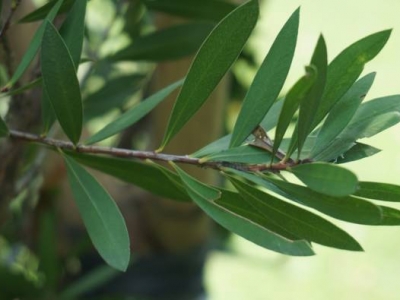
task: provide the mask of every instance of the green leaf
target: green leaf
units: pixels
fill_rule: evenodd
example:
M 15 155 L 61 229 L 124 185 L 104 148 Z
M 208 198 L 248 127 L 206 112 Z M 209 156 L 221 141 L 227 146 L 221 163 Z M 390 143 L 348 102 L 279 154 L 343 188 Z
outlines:
M 102 129 L 86 141 L 86 144 L 92 144 L 98 142 L 107 138 L 123 130 L 132 125 L 138 121 L 146 115 L 177 88 L 182 85 L 183 79 L 168 86 L 154 94 L 147 99 L 143 101 L 139 104 L 118 117 L 117 119 L 112 122 L 108 124 Z
M 315 191 L 329 196 L 340 197 L 346 196 L 355 192 L 357 188 L 358 182 L 356 175 L 350 171 L 342 167 L 336 165 L 325 163 L 320 163 L 309 163 L 300 165 L 290 168 L 290 171 L 299 179 L 311 189 Z
M 203 104 L 236 59 L 246 42 L 256 23 L 258 16 L 259 8 L 257 0 L 251 0 L 234 10 L 217 25 L 202 45 L 193 62 L 188 73 L 184 84 L 173 108 L 160 150 L 162 150 L 167 144 L 181 129 L 197 111 Z
M 41 103 L 42 123 L 42 134 L 46 135 L 56 120 L 56 116 L 52 106 L 51 100 L 50 100 L 47 92 L 44 86 L 42 86 L 42 96 Z
M 233 135 L 229 134 L 209 144 L 195 152 L 190 156 L 197 157 L 202 157 L 206 156 L 229 149 L 229 144 L 232 136 Z M 278 119 L 279 113 L 282 109 L 283 101 L 277 100 L 273 105 L 261 123 L 262 128 L 267 132 L 276 126 Z
M 179 177 L 167 169 L 163 168 L 161 172 L 162 167 L 160 166 L 155 167 L 147 163 L 143 163 L 132 160 L 108 157 L 103 157 L 85 154 L 67 153 L 77 161 L 82 164 L 110 175 L 129 183 L 131 183 L 141 188 L 159 196 L 179 201 L 191 201 L 187 194 L 178 189 L 175 184 Z M 170 179 L 174 177 L 174 181 Z
M 50 22 L 46 21 L 47 23 L 43 38 L 41 56 L 41 66 L 43 82 L 44 86 L 57 118 L 63 130 L 70 140 L 75 144 L 79 141 L 81 133 L 83 118 L 81 94 L 78 80 L 76 74 L 75 67 L 67 47 L 59 34 L 55 28 Z
M 232 136 L 230 147 L 237 147 L 247 138 L 257 125 L 259 125 L 278 96 L 287 76 L 294 54 L 296 44 L 299 21 L 299 8 L 292 15 L 279 33 L 269 51 L 257 73 L 243 102 L 243 104 L 235 125 Z
M 195 179 L 184 172 L 176 166 L 175 167 L 184 184 L 188 193 L 195 203 L 217 222 L 229 230 L 239 235 L 256 244 L 268 249 L 285 254 L 301 256 L 306 256 L 314 254 L 310 246 L 306 241 L 300 240 L 294 241 L 283 237 L 269 230 L 265 225 L 269 224 L 268 220 L 259 214 L 253 209 L 247 210 L 247 207 L 242 205 L 241 200 L 236 193 L 226 191 L 222 193 L 215 189 L 205 185 Z
M 396 226 L 400 225 L 400 211 L 396 209 L 389 207 L 384 206 L 380 206 L 381 211 L 382 209 L 383 219 L 380 225 L 387 226 Z
M 9 135 L 9 130 L 6 124 L 0 116 L 0 137 L 5 137 Z
M 315 209 L 325 214 L 344 221 L 361 224 L 370 225 L 379 225 L 382 220 L 382 213 L 378 206 L 374 205 L 373 203 L 350 196 L 340 197 L 334 197 L 315 192 L 309 188 L 280 180 L 266 177 L 271 182 L 284 192 L 283 196 L 298 203 Z
M 123 75 L 106 81 L 103 87 L 89 95 L 84 100 L 84 112 L 85 122 L 93 118 L 98 117 L 108 112 L 113 109 L 121 108 L 143 85 L 145 77 L 145 74 L 135 74 Z
M 24 73 L 34 58 L 41 44 L 42 38 L 45 31 L 47 21 L 51 22 L 55 17 L 60 7 L 64 0 L 58 0 L 54 5 L 46 16 L 45 20 L 40 26 L 37 30 L 34 36 L 29 44 L 29 46 L 22 59 L 9 82 L 7 84 L 7 88 L 9 88 L 15 84 L 20 78 Z
M 298 137 L 297 141 L 298 157 L 300 157 L 305 141 L 314 128 L 315 113 L 319 106 L 321 101 L 321 98 L 325 88 L 327 72 L 327 51 L 325 41 L 321 34 L 318 41 L 312 58 L 311 63 L 317 70 L 317 77 L 309 93 L 305 96 L 300 104 L 299 117 L 297 125 L 297 133 Z
M 175 60 L 192 54 L 196 52 L 214 27 L 214 23 L 197 22 L 195 23 L 187 23 L 160 30 L 137 38 L 125 48 L 124 48 L 107 58 L 111 61 L 139 61 L 141 60 L 156 61 Z
M 385 30 L 368 36 L 354 43 L 343 51 L 329 64 L 325 91 L 319 107 L 316 113 L 315 122 L 315 126 L 323 119 L 336 103 L 348 90 L 358 78 L 362 72 L 366 63 L 374 58 L 379 53 L 386 43 L 392 30 Z
M 396 202 L 400 202 L 400 186 L 394 184 L 374 182 L 360 181 L 358 190 L 353 194 L 360 197 L 366 198 L 384 201 Z
M 249 185 L 231 177 L 229 179 L 237 189 L 242 198 L 272 222 L 284 229 L 302 238 L 327 246 L 342 249 L 356 251 L 362 251 L 361 246 L 349 234 L 322 218 L 310 212 L 299 207 L 280 200 Z
M 276 127 L 277 125 L 279 116 L 282 109 L 283 103 L 284 103 L 283 98 L 280 98 L 274 103 L 267 113 L 262 121 L 261 120 L 260 126 L 267 132 Z
M 400 95 L 394 95 L 371 100 L 362 104 L 358 109 L 356 113 L 348 125 L 324 150 L 317 154 L 312 158 L 316 160 L 329 160 L 334 159 L 352 147 L 355 141 L 359 139 L 372 136 L 396 124 L 400 121 Z
M 84 37 L 85 19 L 87 0 L 77 0 L 73 5 L 66 19 L 62 25 L 59 32 L 68 48 L 75 66 L 76 70 L 78 69 L 82 50 Z
M 342 132 L 352 119 L 362 101 L 365 97 L 373 83 L 376 73 L 370 73 L 357 81 L 335 105 L 332 109 L 319 132 L 313 150 L 312 148 L 311 156 L 315 156 L 315 154 L 323 150 L 335 138 Z
M 70 157 L 64 156 L 68 177 L 75 200 L 89 235 L 95 247 L 101 256 L 108 264 L 116 269 L 123 271 L 127 269 L 130 258 L 130 242 L 128 232 L 122 215 L 117 206 L 111 197 L 95 179 L 95 178 Z
M 17 22 L 20 23 L 25 23 L 38 21 L 44 19 L 54 7 L 58 4 L 56 0 L 54 0 L 49 2 L 30 13 L 26 15 Z M 58 13 L 62 13 L 68 11 L 73 4 L 74 4 L 75 0 L 63 0 L 60 8 Z
M 211 155 L 228 149 L 231 137 L 230 133 L 229 135 L 226 135 L 219 139 L 214 141 L 190 155 L 190 156 L 195 157 L 203 157 Z
M 218 161 L 238 163 L 246 163 L 251 164 L 266 163 L 271 161 L 272 157 L 270 153 L 262 149 L 257 148 L 252 146 L 245 145 L 240 147 L 232 148 L 203 157 L 200 161 L 202 162 L 211 161 Z
M 208 20 L 215 21 L 219 21 L 229 13 L 237 7 L 233 4 L 225 1 L 215 0 L 204 0 L 200 1 L 196 0 L 171 0 L 167 1 L 163 0 L 144 0 L 144 3 L 148 9 L 153 10 L 159 11 L 187 18 L 203 19 Z
M 341 164 L 350 162 L 362 159 L 376 154 L 380 152 L 381 150 L 371 146 L 365 144 L 359 143 L 357 143 L 345 152 L 338 157 L 335 162 L 337 164 Z
M 283 139 L 284 135 L 286 131 L 289 126 L 294 114 L 314 83 L 317 77 L 317 70 L 312 66 L 308 66 L 306 69 L 306 75 L 300 78 L 296 83 L 289 91 L 284 99 L 283 106 L 279 115 L 279 119 L 277 125 L 275 133 L 275 137 L 273 145 L 273 155 L 274 157 Z

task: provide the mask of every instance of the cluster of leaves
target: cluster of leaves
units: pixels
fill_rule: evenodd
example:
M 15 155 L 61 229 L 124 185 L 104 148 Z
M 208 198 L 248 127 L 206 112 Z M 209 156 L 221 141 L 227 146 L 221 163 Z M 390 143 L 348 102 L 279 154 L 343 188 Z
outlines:
M 247 93 L 232 133 L 204 147 L 190 156 L 199 158 L 199 166 L 211 161 L 232 184 L 231 189 L 206 185 L 193 178 L 174 163 L 172 171 L 154 163 L 66 151 L 59 151 L 64 158 L 70 184 L 78 207 L 93 244 L 107 263 L 118 270 L 126 270 L 130 257 L 128 232 L 121 214 L 111 197 L 96 180 L 82 165 L 99 170 L 161 196 L 178 201 L 193 201 L 217 222 L 231 231 L 265 248 L 288 255 L 305 256 L 314 254 L 312 243 L 354 251 L 363 250 L 358 242 L 347 233 L 312 210 L 343 221 L 367 225 L 400 225 L 400 211 L 370 201 L 400 201 L 400 186 L 382 183 L 358 181 L 356 175 L 337 164 L 365 158 L 378 152 L 376 148 L 356 141 L 362 138 L 372 136 L 400 122 L 400 94 L 362 102 L 373 82 L 375 73 L 359 78 L 366 63 L 376 56 L 389 38 L 389 30 L 370 35 L 349 46 L 328 64 L 327 51 L 324 37 L 320 36 L 304 75 L 294 85 L 282 100 L 277 100 L 287 76 L 295 51 L 299 22 L 299 8 L 290 17 L 278 34 Z M 159 152 L 167 145 L 204 103 L 238 57 L 257 22 L 259 11 L 258 0 L 252 0 L 238 7 L 214 0 L 202 1 L 203 11 L 191 1 L 157 1 L 143 1 L 149 8 L 196 18 L 204 21 L 177 26 L 136 38 L 135 43 L 103 59 L 113 62 L 147 60 L 156 61 L 181 57 L 199 48 L 186 78 L 159 91 L 126 111 L 82 143 L 89 146 L 121 132 L 141 119 L 177 88 L 182 86 L 173 108 Z M 41 47 L 41 78 L 22 89 L 41 84 L 43 89 L 43 134 L 57 120 L 67 137 L 76 146 L 80 141 L 87 105 L 82 99 L 80 84 L 76 74 L 81 57 L 85 24 L 86 0 L 72 1 L 57 0 L 51 2 L 24 18 L 23 22 L 44 19 L 19 66 L 8 84 L 9 94 L 16 91 L 11 90 Z M 55 16 L 63 10 L 69 12 L 59 31 L 51 23 Z M 107 86 L 87 98 L 97 98 L 111 94 Z M 4 137 L 10 133 L 5 122 L 0 120 L 0 135 Z M 266 133 L 275 127 L 274 140 L 269 139 Z M 294 121 L 295 125 L 289 139 L 286 133 Z M 178 39 L 190 32 L 192 39 Z M 294 176 L 304 184 L 293 181 Z

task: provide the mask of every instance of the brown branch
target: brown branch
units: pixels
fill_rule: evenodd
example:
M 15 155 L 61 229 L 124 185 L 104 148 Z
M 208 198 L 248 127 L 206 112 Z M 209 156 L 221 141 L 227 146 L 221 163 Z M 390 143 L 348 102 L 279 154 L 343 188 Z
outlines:
M 40 144 L 63 150 L 73 151 L 78 153 L 103 154 L 116 157 L 127 158 L 147 159 L 159 161 L 180 163 L 194 165 L 201 167 L 219 170 L 223 168 L 230 168 L 242 171 L 257 172 L 263 171 L 278 172 L 286 169 L 296 164 L 293 162 L 288 163 L 262 164 L 250 164 L 222 161 L 209 161 L 201 162 L 199 158 L 196 158 L 185 155 L 177 155 L 161 153 L 158 153 L 154 151 L 144 151 L 125 149 L 112 147 L 94 146 L 80 145 L 82 144 L 75 145 L 70 142 L 55 139 L 15 130 L 10 130 L 10 137 L 15 140 L 21 140 Z

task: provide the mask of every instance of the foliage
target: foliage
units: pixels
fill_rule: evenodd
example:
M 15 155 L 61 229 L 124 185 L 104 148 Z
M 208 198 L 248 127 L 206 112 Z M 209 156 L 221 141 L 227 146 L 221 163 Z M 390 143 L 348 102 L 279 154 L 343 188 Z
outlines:
M 78 80 L 77 71 L 88 51 L 81 55 L 83 42 L 90 44 L 90 33 L 84 36 L 86 1 L 58 1 L 51 2 L 22 18 L 21 23 L 44 19 L 25 55 L 5 88 L 9 95 L 18 94 L 37 85 L 43 88 L 42 111 L 42 133 L 19 132 L 0 119 L 0 137 L 26 140 L 47 146 L 63 156 L 72 192 L 92 242 L 105 261 L 117 270 L 126 270 L 130 259 L 129 238 L 123 217 L 109 194 L 81 165 L 99 170 L 161 196 L 178 201 L 192 201 L 217 222 L 231 231 L 265 248 L 288 255 L 301 256 L 314 255 L 312 243 L 353 251 L 361 251 L 362 247 L 352 236 L 323 217 L 321 213 L 340 220 L 365 225 L 400 225 L 400 211 L 380 205 L 376 201 L 400 201 L 400 187 L 383 183 L 358 181 L 357 176 L 347 169 L 336 164 L 366 158 L 378 152 L 376 148 L 357 142 L 362 138 L 375 135 L 400 122 L 400 95 L 392 95 L 363 102 L 374 80 L 375 72 L 360 78 L 365 64 L 377 55 L 389 38 L 390 30 L 378 32 L 353 43 L 329 63 L 324 37 L 320 36 L 305 72 L 283 98 L 278 98 L 290 68 L 295 51 L 300 15 L 300 8 L 293 13 L 278 34 L 245 97 L 232 133 L 187 156 L 159 153 L 201 107 L 241 53 L 257 21 L 259 8 L 258 0 L 252 0 L 238 7 L 214 0 L 208 0 L 201 11 L 183 1 L 143 1 L 148 10 L 157 10 L 198 19 L 195 23 L 134 37 L 134 42 L 114 53 L 95 57 L 97 66 L 106 63 L 111 68 L 121 61 L 140 62 L 144 60 L 155 62 L 179 58 L 198 50 L 187 76 L 152 95 L 138 104 L 129 106 L 125 92 L 133 88 L 124 83 L 137 80 L 137 87 L 127 93 L 136 92 L 146 81 L 141 70 L 114 78 L 101 90 L 89 93 L 85 89 L 85 79 Z M 180 91 L 173 108 L 163 141 L 157 151 L 126 150 L 92 145 L 122 132 L 148 114 L 173 91 L 181 86 Z M 121 113 L 85 141 L 81 141 L 82 128 L 101 101 L 108 102 L 98 115 L 119 107 Z M 230 187 L 208 185 L 198 181 L 177 165 L 186 163 L 216 169 L 231 183 Z M 41 59 L 41 76 L 22 88 L 13 88 L 40 49 Z M 54 122 L 58 122 L 70 142 L 44 138 Z M 67 17 L 59 30 L 50 22 L 62 11 L 67 11 Z M 174 172 L 162 166 L 155 161 L 171 161 Z M 121 92 L 121 101 L 111 102 L 116 91 Z M 273 140 L 268 134 L 274 128 Z

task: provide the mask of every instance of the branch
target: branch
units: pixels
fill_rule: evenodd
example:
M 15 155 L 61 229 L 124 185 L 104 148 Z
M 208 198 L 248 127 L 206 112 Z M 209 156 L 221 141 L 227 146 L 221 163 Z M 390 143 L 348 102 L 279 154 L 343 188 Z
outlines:
M 222 161 L 212 161 L 200 162 L 200 159 L 184 155 L 178 155 L 159 153 L 152 151 L 144 151 L 125 149 L 112 147 L 77 145 L 70 142 L 54 139 L 16 130 L 10 130 L 9 133 L 12 139 L 36 143 L 48 146 L 52 148 L 71 151 L 79 153 L 100 154 L 110 155 L 115 157 L 128 158 L 147 159 L 159 161 L 180 163 L 194 165 L 201 167 L 210 168 L 220 170 L 223 168 L 230 168 L 242 171 L 258 172 L 263 171 L 278 172 L 298 164 L 294 162 L 269 164 L 250 164 Z

